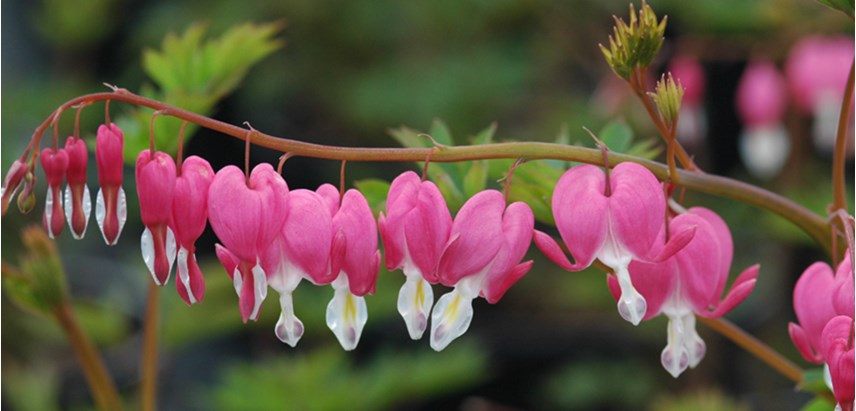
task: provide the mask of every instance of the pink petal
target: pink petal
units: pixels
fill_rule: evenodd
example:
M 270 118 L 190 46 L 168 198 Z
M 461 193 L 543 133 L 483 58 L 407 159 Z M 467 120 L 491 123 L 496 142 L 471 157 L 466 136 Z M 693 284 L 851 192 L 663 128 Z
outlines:
M 805 330 L 796 323 L 791 322 L 788 326 L 788 331 L 791 339 L 797 349 L 806 361 L 819 364 L 823 362 L 822 356 L 814 351 L 812 344 Z
M 205 283 L 202 274 L 192 250 L 181 249 L 178 255 L 176 280 L 175 282 L 178 294 L 188 305 L 202 301 L 205 293 Z
M 590 165 L 578 165 L 565 172 L 558 182 L 554 190 L 552 201 L 552 207 L 557 229 L 575 261 L 574 267 L 588 267 L 594 259 L 606 239 L 607 233 L 608 199 L 604 196 L 605 182 L 603 172 L 597 167 Z
M 833 304 L 836 314 L 853 316 L 856 309 L 854 305 L 854 278 L 853 267 L 851 263 L 849 250 L 846 251 L 844 259 L 840 262 L 835 274 L 835 279 L 836 287 L 833 293 Z
M 173 199 L 176 175 L 176 168 L 172 157 L 162 152 L 151 153 L 148 149 L 141 152 L 137 158 L 135 172 L 138 197 L 139 197 L 141 219 L 144 225 L 151 226 L 162 224 L 168 224 L 171 220 Z
M 485 269 L 492 261 L 502 245 L 502 232 L 501 228 L 503 212 L 505 208 L 505 201 L 503 195 L 495 190 L 485 190 L 470 198 L 461 208 L 454 220 L 451 233 L 452 239 L 443 252 L 438 267 L 439 280 L 445 285 L 453 286 L 462 278 L 476 274 Z
M 755 126 L 761 126 L 780 123 L 784 115 L 787 104 L 787 100 L 784 76 L 779 71 L 771 62 L 752 62 L 746 68 L 742 76 L 737 89 L 736 104 L 737 111 L 744 124 Z
M 836 315 L 832 299 L 835 288 L 835 282 L 831 267 L 822 262 L 817 262 L 808 267 L 803 273 L 795 285 L 793 298 L 794 308 L 799 324 L 805 331 L 813 349 L 819 352 L 821 334 L 828 321 Z
M 613 169 L 610 175 L 612 194 L 609 198 L 610 213 L 612 220 L 612 227 L 616 240 L 630 251 L 634 256 L 641 257 L 647 255 L 658 235 L 665 223 L 665 198 L 661 184 L 651 172 L 640 165 L 630 162 L 620 164 Z
M 351 292 L 357 296 L 362 296 L 373 291 L 378 273 L 377 260 L 378 256 L 377 229 L 374 216 L 365 198 L 359 191 L 352 189 L 346 192 L 342 199 L 342 203 L 338 211 L 333 218 L 333 226 L 335 230 L 342 232 L 346 240 L 346 251 L 340 269 L 347 274 Z
M 328 208 L 330 215 L 335 215 L 339 208 L 340 204 L 340 197 L 339 190 L 331 184 L 322 184 L 316 191 L 321 197 Z
M 742 302 L 753 291 L 756 281 L 759 269 L 759 265 L 753 265 L 740 274 L 733 284 L 731 289 L 723 300 L 715 307 L 714 312 L 700 311 L 699 314 L 706 317 L 713 318 L 721 317 Z
M 632 283 L 638 292 L 645 298 L 646 310 L 643 320 L 648 320 L 660 314 L 663 305 L 675 291 L 679 274 L 678 274 L 675 260 L 669 260 L 655 264 L 634 260 L 628 267 Z M 617 278 L 610 276 L 610 287 L 616 287 L 616 291 L 612 291 L 617 301 L 621 295 Z
M 215 253 L 218 259 L 223 266 L 230 278 L 233 278 L 235 270 L 239 263 L 239 259 L 230 251 L 225 247 L 219 244 L 215 244 Z
M 712 226 L 703 218 L 694 214 L 682 214 L 672 220 L 670 226 L 671 230 L 679 232 L 695 226 L 696 231 L 692 240 L 679 252 L 673 258 L 680 281 L 682 298 L 693 307 L 693 311 L 700 312 L 707 310 L 712 304 L 716 303 L 721 294 L 715 294 L 723 274 L 727 276 L 727 271 L 722 272 L 722 254 L 720 243 Z
M 529 206 L 521 202 L 515 202 L 509 206 L 503 216 L 502 224 L 503 234 L 503 244 L 488 272 L 481 292 L 489 302 L 496 303 L 506 291 L 512 285 L 528 272 L 533 262 L 518 264 L 525 255 L 532 241 L 534 226 L 534 216 Z
M 487 288 L 482 291 L 482 295 L 489 303 L 493 304 L 497 303 L 512 285 L 513 285 L 529 272 L 534 262 L 530 260 L 515 266 L 510 270 L 506 271 L 503 276 L 497 278 L 496 282 L 491 283 Z
M 205 160 L 197 156 L 190 156 L 183 161 L 181 169 L 181 175 L 176 178 L 172 211 L 173 226 L 177 241 L 188 250 L 204 231 L 207 222 L 208 212 L 208 190 L 215 175 L 209 163 Z
M 333 239 L 332 217 L 329 213 L 323 199 L 313 191 L 298 189 L 290 192 L 289 205 L 290 209 L 288 217 L 283 226 L 283 236 L 286 255 L 289 260 L 306 274 L 316 284 L 326 284 L 335 279 L 335 275 L 329 272 L 330 253 Z
M 409 255 L 412 261 L 420 270 L 429 282 L 436 282 L 437 278 L 431 278 L 430 274 L 435 272 L 441 255 L 450 236 L 452 225 L 452 218 L 444 199 L 438 188 L 432 182 L 425 182 L 420 185 L 414 206 L 404 217 L 404 231 Z
M 124 166 L 123 155 L 124 136 L 121 130 L 116 124 L 112 123 L 108 125 L 100 125 L 97 131 L 95 157 L 98 170 L 98 179 L 100 187 L 109 186 L 117 187 L 122 185 L 123 179 L 123 170 Z
M 578 271 L 587 267 L 580 264 L 572 264 L 568 259 L 564 252 L 558 244 L 552 237 L 545 233 L 537 230 L 534 230 L 534 242 L 544 255 L 562 268 L 569 271 Z
M 834 393 L 837 401 L 841 404 L 843 408 L 849 405 L 851 409 L 854 401 L 854 378 L 853 317 L 843 315 L 832 318 L 823 330 L 821 344 L 824 357 L 829 368 Z
M 688 210 L 691 213 L 699 216 L 705 219 L 710 225 L 714 232 L 715 237 L 719 243 L 720 259 L 719 271 L 717 271 L 719 281 L 713 296 L 720 296 L 723 292 L 733 259 L 733 251 L 734 247 L 731 232 L 725 221 L 716 213 L 706 208 L 700 207 L 694 207 Z

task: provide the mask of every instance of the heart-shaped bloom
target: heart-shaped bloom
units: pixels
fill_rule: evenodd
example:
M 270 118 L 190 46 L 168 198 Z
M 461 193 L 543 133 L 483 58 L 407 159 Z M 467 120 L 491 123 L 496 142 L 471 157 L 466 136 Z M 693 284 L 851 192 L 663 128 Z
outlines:
M 105 241 L 109 245 L 115 245 L 118 240 L 127 218 L 127 209 L 125 192 L 122 187 L 123 177 L 123 148 L 124 140 L 122 131 L 116 124 L 112 123 L 108 125 L 102 125 L 98 128 L 96 140 L 96 151 L 95 156 L 98 169 L 98 177 L 100 188 L 96 198 L 96 219 Z
M 533 261 L 520 263 L 532 240 L 534 224 L 534 217 L 529 205 L 517 201 L 506 208 L 504 196 L 496 190 L 485 190 L 470 198 L 462 207 L 453 221 L 450 239 L 441 255 L 437 273 L 439 281 L 448 286 L 454 286 L 454 290 L 444 295 L 439 299 L 432 312 L 431 347 L 437 351 L 444 349 L 449 343 L 464 333 L 469 327 L 473 316 L 472 301 L 480 295 L 491 303 L 496 303 L 511 286 L 530 270 Z
M 181 166 L 181 173 L 176 177 L 172 207 L 172 227 L 178 247 L 177 258 L 177 277 L 176 286 L 178 294 L 189 305 L 202 300 L 205 292 L 205 283 L 195 256 L 195 242 L 201 235 L 205 228 L 208 216 L 208 191 L 215 174 L 209 162 L 197 156 L 191 156 L 184 160 Z
M 821 343 L 823 330 L 832 318 L 839 315 L 853 315 L 854 308 L 853 291 L 853 273 L 850 258 L 848 253 L 838 266 L 834 274 L 830 265 L 823 262 L 817 262 L 808 267 L 800 277 L 795 286 L 793 297 L 794 308 L 799 324 L 789 323 L 789 333 L 791 338 L 798 350 L 807 361 L 819 364 L 825 362 Z
M 426 328 L 433 301 L 433 292 L 430 283 L 438 283 L 437 268 L 441 255 L 449 239 L 452 225 L 452 219 L 444 198 L 434 183 L 420 180 L 416 173 L 408 171 L 395 178 L 390 187 L 386 205 L 386 216 L 382 211 L 378 223 L 385 250 L 386 266 L 388 270 L 402 269 L 407 278 L 399 293 L 397 308 L 406 323 L 411 338 L 415 340 L 421 338 Z
M 274 332 L 280 340 L 294 347 L 303 335 L 304 326 L 294 313 L 292 294 L 303 278 L 317 285 L 330 284 L 339 274 L 339 259 L 331 258 L 340 254 L 337 250 L 344 246 L 344 238 L 340 236 L 334 238 L 331 210 L 324 198 L 316 192 L 303 189 L 298 189 L 289 192 L 288 216 L 283 225 L 281 233 L 275 240 L 275 246 L 270 248 L 262 260 L 262 265 L 268 274 L 270 286 L 280 294 L 281 313 Z M 338 197 L 335 204 L 338 208 Z M 338 195 L 334 187 L 332 191 Z
M 647 308 L 643 319 L 650 319 L 660 314 L 666 315 L 669 319 L 667 345 L 661 355 L 661 364 L 676 378 L 688 367 L 694 368 L 705 355 L 705 345 L 695 330 L 695 315 L 711 318 L 721 317 L 745 299 L 754 288 L 759 268 L 756 264 L 746 269 L 737 277 L 727 295 L 722 299 L 733 256 L 733 241 L 726 223 L 717 215 L 708 209 L 697 207 L 672 219 L 669 226 L 672 233 L 696 228 L 694 236 L 683 248 L 666 260 L 656 263 L 635 261 L 630 264 L 630 275 L 635 286 L 647 301 Z M 609 275 L 608 282 L 610 289 L 616 299 L 620 299 L 622 291 L 617 276 Z M 663 244 L 665 233 L 661 231 L 657 244 Z
M 850 314 L 833 317 L 822 330 L 821 347 L 829 372 L 829 382 L 839 406 L 837 409 L 845 411 L 854 411 L 854 337 L 853 318 Z
M 637 326 L 646 312 L 646 300 L 634 287 L 628 271 L 628 266 L 632 260 L 661 261 L 672 255 L 686 244 L 693 236 L 693 230 L 673 231 L 670 241 L 655 255 L 652 250 L 658 235 L 664 225 L 666 202 L 662 186 L 651 172 L 638 164 L 626 162 L 616 166 L 610 173 L 608 187 L 606 177 L 600 168 L 592 165 L 579 165 L 568 170 L 558 181 L 552 197 L 552 207 L 557 229 L 575 261 L 572 265 L 554 239 L 545 233 L 536 230 L 534 239 L 536 244 L 547 257 L 566 270 L 578 271 L 588 267 L 596 258 L 615 271 L 622 293 L 617 305 L 621 317 Z
M 81 239 L 85 235 L 91 210 L 91 199 L 86 181 L 88 154 L 86 143 L 81 139 L 70 136 L 67 140 L 65 146 L 69 159 L 66 177 L 67 186 L 64 195 L 64 209 L 72 235 L 76 239 Z
M 141 220 L 146 227 L 141 237 L 141 248 L 143 259 L 157 285 L 163 285 L 168 281 L 176 253 L 176 242 L 174 233 L 170 226 L 172 217 L 173 201 L 176 178 L 176 167 L 173 158 L 164 152 L 151 153 L 148 149 L 143 151 L 137 156 L 135 173 L 137 190 L 139 199 Z
M 736 99 L 737 111 L 745 126 L 740 139 L 740 153 L 747 168 L 757 177 L 769 179 L 777 175 L 783 166 L 790 151 L 790 139 L 782 123 L 787 105 L 784 77 L 771 62 L 754 62 L 747 66 L 739 83 Z
M 62 232 L 65 222 L 65 217 L 62 202 L 61 188 L 68 167 L 69 159 L 65 150 L 61 149 L 55 150 L 51 148 L 44 148 L 40 155 L 40 162 L 45 173 L 48 186 L 48 190 L 46 194 L 44 215 L 43 216 L 43 224 L 51 240 Z
M 350 351 L 357 347 L 363 328 L 367 320 L 367 311 L 364 295 L 374 293 L 381 258 L 378 246 L 378 230 L 374 216 L 365 198 L 358 190 L 350 189 L 342 197 L 341 204 L 333 216 L 332 223 L 335 236 L 341 238 L 341 244 L 331 250 L 332 259 L 340 261 L 334 265 L 341 267 L 338 275 L 332 283 L 334 290 L 334 297 L 327 306 L 326 321 L 329 328 L 333 331 L 343 348 Z
M 223 245 L 216 245 L 216 251 L 218 258 L 232 279 L 239 298 L 240 313 L 244 322 L 257 318 L 260 306 L 267 293 L 267 280 L 265 272 L 259 263 L 262 257 L 280 234 L 288 212 L 288 186 L 279 174 L 268 164 L 263 163 L 255 166 L 248 180 L 240 169 L 234 166 L 227 166 L 217 172 L 209 188 L 208 197 L 209 223 Z

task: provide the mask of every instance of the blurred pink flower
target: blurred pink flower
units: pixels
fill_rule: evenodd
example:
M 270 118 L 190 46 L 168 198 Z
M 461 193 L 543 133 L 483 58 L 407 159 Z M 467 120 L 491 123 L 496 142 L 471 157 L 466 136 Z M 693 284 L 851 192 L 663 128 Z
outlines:
M 61 149 L 44 148 L 39 156 L 40 162 L 45 173 L 48 190 L 46 194 L 44 215 L 43 216 L 43 224 L 51 240 L 62 232 L 65 222 L 65 217 L 62 202 L 62 196 L 61 192 L 62 186 L 68 166 L 69 160 L 68 156 L 65 150 Z
M 85 235 L 91 210 L 91 199 L 86 181 L 88 154 L 86 143 L 81 139 L 69 136 L 64 146 L 69 158 L 69 162 L 66 177 L 67 184 L 63 201 L 66 216 L 72 235 L 76 239 L 81 239 Z
M 208 215 L 208 191 L 215 174 L 209 162 L 197 156 L 190 156 L 182 162 L 180 173 L 176 178 L 172 208 L 172 226 L 178 247 L 176 259 L 177 269 L 176 288 L 180 297 L 189 305 L 202 301 L 205 291 L 205 282 L 195 256 L 195 242 L 202 234 L 206 226 Z
M 116 124 L 112 124 L 99 126 L 96 138 L 96 150 L 95 154 L 100 188 L 96 198 L 96 219 L 105 241 L 109 245 L 115 245 L 121 233 L 127 217 L 127 209 L 125 192 L 122 187 L 123 177 L 123 150 L 124 138 L 121 130 Z
M 145 228 L 141 238 L 141 247 L 143 258 L 156 284 L 163 285 L 168 281 L 176 253 L 176 243 L 173 231 L 170 227 L 172 216 L 173 200 L 176 176 L 176 168 L 172 157 L 163 152 L 152 152 L 147 148 L 137 156 L 135 173 L 137 190 L 140 204 L 140 216 Z
M 740 153 L 744 164 L 751 173 L 760 178 L 768 179 L 777 175 L 784 165 L 790 152 L 790 140 L 782 122 L 787 105 L 787 99 L 784 77 L 771 62 L 752 62 L 747 66 L 739 83 L 736 98 L 736 106 L 738 114 L 744 124 L 744 128 L 740 139 Z
M 703 68 L 694 57 L 686 56 L 678 56 L 670 62 L 668 70 L 684 89 L 684 93 L 680 110 L 677 134 L 679 140 L 686 144 L 700 144 L 704 139 L 706 132 L 706 119 L 703 106 L 706 80 Z

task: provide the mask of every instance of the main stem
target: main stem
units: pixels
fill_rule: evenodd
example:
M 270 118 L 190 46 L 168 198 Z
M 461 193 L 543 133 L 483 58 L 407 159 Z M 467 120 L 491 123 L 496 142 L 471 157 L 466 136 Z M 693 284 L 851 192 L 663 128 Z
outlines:
M 845 184 L 845 166 L 846 154 L 847 130 L 849 123 L 849 117 L 852 111 L 852 101 L 854 89 L 854 62 L 851 66 L 842 102 L 837 131 L 836 142 L 833 155 L 833 179 L 834 201 L 832 205 L 832 212 L 841 209 L 846 211 L 847 207 Z
M 159 317 L 159 295 L 160 287 L 153 282 L 150 282 L 148 295 L 146 312 L 144 321 L 142 358 L 141 359 L 141 409 L 144 411 L 152 411 L 156 409 L 157 395 L 158 353 Z
M 81 329 L 68 302 L 63 302 L 51 312 L 66 334 L 73 348 L 75 355 L 80 363 L 86 380 L 92 393 L 93 398 L 99 409 L 109 411 L 123 409 L 123 405 L 115 385 L 91 341 Z
M 603 163 L 600 150 L 574 146 L 537 142 L 500 143 L 471 146 L 446 146 L 430 148 L 366 148 L 329 146 L 309 143 L 278 137 L 255 131 L 252 139 L 254 144 L 294 155 L 342 161 L 408 161 L 421 162 L 430 154 L 433 162 L 450 162 L 485 159 L 552 159 L 599 164 Z M 827 250 L 831 252 L 831 230 L 827 221 L 804 207 L 779 195 L 736 180 L 697 171 L 684 150 L 678 144 L 676 156 L 690 170 L 677 170 L 681 187 L 731 198 L 771 211 L 791 221 L 806 232 Z M 42 136 L 53 118 L 69 108 L 78 104 L 109 100 L 115 100 L 159 110 L 161 115 L 169 115 L 242 140 L 247 137 L 247 129 L 242 128 L 119 89 L 113 92 L 89 94 L 72 99 L 62 105 L 35 130 L 30 146 L 37 147 Z M 668 180 L 668 167 L 660 163 L 618 153 L 608 153 L 610 167 L 628 161 L 638 163 L 651 171 L 661 180 Z

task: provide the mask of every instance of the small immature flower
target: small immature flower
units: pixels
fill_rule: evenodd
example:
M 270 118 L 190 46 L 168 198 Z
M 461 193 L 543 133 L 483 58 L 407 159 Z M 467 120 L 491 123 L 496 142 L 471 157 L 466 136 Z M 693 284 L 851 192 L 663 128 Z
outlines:
M 40 155 L 40 162 L 45 173 L 48 186 L 45 203 L 45 207 L 43 219 L 43 224 L 48 235 L 52 239 L 59 235 L 62 231 L 65 223 L 65 217 L 62 204 L 62 199 L 61 188 L 68 167 L 69 159 L 67 154 L 64 149 L 55 150 L 50 148 L 45 148 Z
M 468 329 L 473 315 L 472 300 L 480 296 L 495 304 L 511 286 L 530 270 L 533 261 L 518 264 L 525 254 L 532 240 L 534 217 L 529 205 L 517 201 L 506 208 L 504 196 L 496 190 L 485 190 L 470 198 L 463 206 L 455 218 L 451 230 L 451 237 L 442 254 L 438 267 L 438 278 L 444 285 L 454 286 L 454 290 L 442 296 L 434 307 L 432 314 L 431 347 L 437 351 L 444 349 L 449 343 L 461 335 Z
M 326 313 L 326 321 L 329 328 L 333 331 L 343 348 L 350 351 L 357 347 L 363 328 L 367 320 L 367 311 L 364 295 L 374 293 L 381 258 L 377 238 L 378 232 L 375 219 L 366 199 L 358 190 L 350 189 L 342 197 L 341 204 L 333 217 L 332 224 L 336 236 L 342 238 L 341 248 L 334 247 L 331 258 L 340 262 L 340 270 L 332 285 L 335 291 L 334 296 L 328 305 Z
M 280 340 L 294 347 L 303 335 L 304 326 L 294 313 L 292 294 L 303 278 L 307 279 L 317 285 L 330 284 L 339 274 L 339 258 L 331 258 L 345 245 L 343 236 L 334 237 L 332 214 L 324 198 L 316 192 L 299 188 L 289 192 L 288 216 L 283 224 L 281 232 L 260 262 L 268 274 L 270 286 L 280 294 L 281 313 L 274 332 Z M 338 197 L 335 201 L 338 208 Z M 334 187 L 332 191 L 338 195 Z M 318 190 L 325 191 L 326 187 Z
M 615 16 L 614 34 L 609 36 L 609 49 L 601 44 L 600 48 L 606 60 L 615 73 L 628 81 L 634 69 L 648 67 L 658 53 L 663 43 L 666 21 L 665 17 L 658 22 L 657 17 L 653 10 L 644 1 L 637 17 L 633 4 L 630 5 L 630 13 L 629 24 Z
M 627 162 L 618 165 L 611 171 L 608 182 L 602 170 L 592 165 L 579 165 L 568 170 L 560 179 L 553 193 L 552 206 L 557 228 L 576 263 L 571 264 L 557 243 L 547 234 L 536 230 L 534 240 L 543 253 L 558 265 L 570 271 L 579 271 L 589 266 L 595 258 L 614 270 L 622 292 L 618 305 L 618 311 L 622 317 L 636 326 L 646 313 L 646 300 L 634 287 L 627 267 L 632 260 L 661 261 L 672 255 L 692 238 L 694 231 L 691 226 L 679 231 L 673 230 L 672 237 L 658 255 L 651 253 L 664 222 L 666 203 L 662 187 L 653 174 L 638 164 Z
M 13 163 L 6 175 L 2 188 L 2 193 L 0 193 L 2 197 L 2 214 L 5 215 L 9 203 L 18 190 L 24 183 L 25 176 L 29 171 L 27 164 L 19 159 L 16 159 Z
M 176 243 L 173 231 L 169 226 L 172 218 L 173 199 L 176 179 L 176 168 L 172 157 L 165 153 L 159 152 L 152 153 L 148 149 L 141 152 L 137 158 L 135 171 L 141 219 L 145 227 L 141 240 L 141 247 L 143 258 L 157 285 L 163 285 L 168 281 L 176 253 Z
M 668 342 L 660 357 L 663 367 L 676 378 L 688 367 L 693 368 L 700 362 L 705 353 L 705 345 L 695 330 L 695 315 L 711 318 L 721 317 L 745 299 L 753 290 L 758 272 L 758 265 L 747 268 L 737 277 L 725 298 L 721 299 L 727 280 L 733 256 L 733 241 L 728 227 L 720 217 L 710 210 L 697 207 L 670 220 L 670 229 L 672 233 L 695 228 L 695 234 L 688 244 L 665 261 L 654 263 L 635 261 L 630 264 L 630 275 L 635 286 L 647 301 L 647 308 L 643 319 L 650 319 L 662 313 L 668 317 Z M 620 298 L 622 290 L 616 277 L 611 274 L 608 278 L 610 289 L 616 299 Z M 656 244 L 662 244 L 665 234 L 662 230 Z
M 381 213 L 378 223 L 385 250 L 386 269 L 391 270 L 402 268 L 407 279 L 399 292 L 398 310 L 406 322 L 410 337 L 415 340 L 420 338 L 425 331 L 433 302 L 433 292 L 430 283 L 438 283 L 437 268 L 441 254 L 449 239 L 452 225 L 452 218 L 444 199 L 438 188 L 430 181 L 423 182 L 414 172 L 408 171 L 397 177 L 391 184 L 386 205 L 386 215 Z
M 280 233 L 288 212 L 288 186 L 279 174 L 267 163 L 256 165 L 248 179 L 240 169 L 234 166 L 227 166 L 217 172 L 209 188 L 208 195 L 208 205 L 209 221 L 213 230 L 223 244 L 215 246 L 218 258 L 232 279 L 240 302 L 240 311 L 243 321 L 257 318 L 260 306 L 267 293 L 267 280 L 265 271 L 259 263 L 262 257 Z
M 178 247 L 177 257 L 177 272 L 176 287 L 179 295 L 190 305 L 203 299 L 205 288 L 205 283 L 195 256 L 195 242 L 204 231 L 208 216 L 208 191 L 215 174 L 209 163 L 205 160 L 197 156 L 190 156 L 183 161 L 180 175 L 176 177 L 172 207 L 172 226 Z
M 66 177 L 67 184 L 64 199 L 65 212 L 72 235 L 76 239 L 80 239 L 85 235 L 91 210 L 91 198 L 86 181 L 88 150 L 85 142 L 81 139 L 71 136 L 66 140 L 65 149 L 69 158 L 69 162 Z
M 123 175 L 123 148 L 124 138 L 121 130 L 115 123 L 99 126 L 96 139 L 96 151 L 95 155 L 98 168 L 98 177 L 100 188 L 96 198 L 96 219 L 105 241 L 109 245 L 115 245 L 118 240 L 127 217 L 127 209 L 125 192 L 122 187 Z
M 661 77 L 660 81 L 658 81 L 654 92 L 649 94 L 656 105 L 659 115 L 666 124 L 672 124 L 677 121 L 684 93 L 684 89 L 678 79 L 677 83 L 671 73 Z

